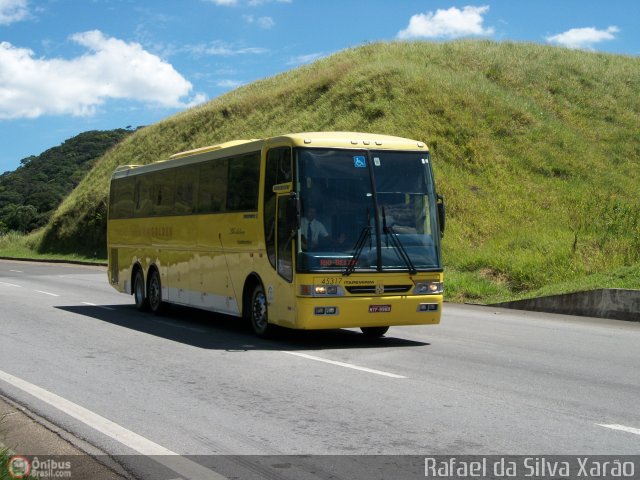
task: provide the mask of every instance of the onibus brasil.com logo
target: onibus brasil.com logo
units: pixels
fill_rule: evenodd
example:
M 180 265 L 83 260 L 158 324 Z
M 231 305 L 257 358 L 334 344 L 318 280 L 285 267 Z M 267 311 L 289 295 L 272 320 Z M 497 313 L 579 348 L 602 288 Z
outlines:
M 10 458 L 7 464 L 7 470 L 12 479 L 26 479 L 31 475 L 36 478 L 71 478 L 71 462 L 67 461 L 57 461 L 50 459 L 42 461 L 35 457 L 31 462 L 27 457 L 17 455 Z

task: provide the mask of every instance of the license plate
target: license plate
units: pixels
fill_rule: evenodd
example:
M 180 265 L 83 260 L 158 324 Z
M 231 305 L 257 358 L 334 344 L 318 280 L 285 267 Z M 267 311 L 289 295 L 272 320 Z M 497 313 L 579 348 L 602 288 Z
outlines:
M 369 313 L 384 313 L 391 312 L 391 305 L 370 305 L 369 308 Z

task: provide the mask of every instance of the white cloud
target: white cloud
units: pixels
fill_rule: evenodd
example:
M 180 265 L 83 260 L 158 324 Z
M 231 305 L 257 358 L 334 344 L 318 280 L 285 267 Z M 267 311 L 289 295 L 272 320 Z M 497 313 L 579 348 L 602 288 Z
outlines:
M 546 37 L 547 42 L 558 44 L 565 47 L 577 49 L 592 49 L 594 44 L 604 41 L 616 39 L 614 34 L 620 31 L 618 27 L 614 26 L 610 26 L 605 30 L 599 30 L 592 27 L 571 29 L 565 32 L 555 35 Z
M 263 54 L 268 52 L 267 49 L 260 47 L 249 47 L 239 48 L 231 46 L 224 42 L 220 41 L 215 41 L 208 44 L 202 44 L 188 45 L 172 51 L 172 55 L 181 52 L 186 52 L 194 55 L 207 56 L 231 56 L 251 54 Z
M 0 0 L 0 25 L 8 25 L 12 23 L 26 19 L 30 15 L 27 6 L 27 0 Z
M 252 7 L 261 6 L 270 3 L 285 3 L 289 4 L 292 3 L 292 0 L 248 0 L 247 5 Z M 204 0 L 210 3 L 220 6 L 235 6 L 240 4 L 239 0 Z
M 237 4 L 237 0 L 206 0 L 209 1 L 209 2 L 219 6 L 232 6 Z
M 252 15 L 243 15 L 243 19 L 249 24 L 255 24 L 261 28 L 265 29 L 269 29 L 275 26 L 275 22 L 272 18 L 267 16 L 261 17 L 255 17 Z
M 311 63 L 325 56 L 325 54 L 318 52 L 319 53 L 314 53 L 292 57 L 287 61 L 287 65 L 292 66 L 296 66 Z
M 99 30 L 73 34 L 71 40 L 89 50 L 84 55 L 71 59 L 46 59 L 34 58 L 34 52 L 28 49 L 16 47 L 7 42 L 0 42 L 0 118 L 34 118 L 44 115 L 65 115 L 84 116 L 94 114 L 100 106 L 110 99 L 132 100 L 172 108 L 191 106 L 194 102 L 200 103 L 206 99 L 201 93 L 190 99 L 185 97 L 191 93 L 192 84 L 183 77 L 168 63 L 143 49 L 139 44 L 106 37 Z
M 292 0 L 249 0 L 248 4 L 251 6 L 258 6 L 269 3 L 285 3 L 289 4 L 292 3 Z
M 220 80 L 216 82 L 216 86 L 221 88 L 230 89 L 235 89 L 245 84 L 241 81 L 229 79 L 223 79 L 225 80 Z
M 484 20 L 483 15 L 488 12 L 490 6 L 465 6 L 461 10 L 453 6 L 447 10 L 439 9 L 434 13 L 430 11 L 425 14 L 417 14 L 412 16 L 406 29 L 402 30 L 398 33 L 397 37 L 401 39 L 424 38 L 457 38 L 466 36 L 491 35 L 494 33 L 494 29 L 490 27 L 484 29 L 483 24 Z

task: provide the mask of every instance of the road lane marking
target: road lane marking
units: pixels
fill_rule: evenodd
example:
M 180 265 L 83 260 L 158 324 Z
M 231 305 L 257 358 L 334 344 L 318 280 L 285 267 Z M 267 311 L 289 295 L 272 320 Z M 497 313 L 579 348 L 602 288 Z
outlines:
M 280 351 L 283 353 L 321 362 L 343 367 L 375 374 L 389 377 L 394 378 L 403 379 L 407 377 L 383 371 L 367 368 L 348 363 L 330 360 L 302 353 L 297 352 L 285 351 Z
M 19 273 L 23 273 L 23 271 L 17 270 L 9 270 L 10 272 Z
M 117 310 L 116 309 L 109 307 L 103 306 L 88 302 L 80 302 L 85 305 L 92 306 L 103 309 L 113 311 Z
M 49 292 L 39 290 L 35 290 L 36 292 L 51 296 L 55 297 L 59 297 L 60 295 Z
M 146 456 L 153 456 L 153 460 L 163 465 L 187 479 L 199 479 L 226 480 L 226 478 L 209 469 L 174 452 L 83 407 L 40 387 L 0 370 L 0 379 L 65 413 L 97 431 Z
M 0 285 L 8 286 L 12 287 L 16 287 L 20 288 L 23 286 L 10 283 L 4 282 L 0 282 Z
M 640 435 L 640 429 L 626 426 L 617 424 L 596 424 L 599 426 L 610 429 L 623 431 L 629 433 L 635 434 L 636 435 Z

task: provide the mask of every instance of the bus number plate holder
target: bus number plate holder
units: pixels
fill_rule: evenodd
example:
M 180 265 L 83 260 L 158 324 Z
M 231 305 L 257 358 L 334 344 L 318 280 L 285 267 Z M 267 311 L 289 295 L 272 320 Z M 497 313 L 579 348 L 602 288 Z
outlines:
M 391 312 L 391 305 L 370 305 L 369 308 L 369 313 L 386 313 Z

